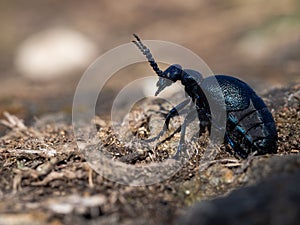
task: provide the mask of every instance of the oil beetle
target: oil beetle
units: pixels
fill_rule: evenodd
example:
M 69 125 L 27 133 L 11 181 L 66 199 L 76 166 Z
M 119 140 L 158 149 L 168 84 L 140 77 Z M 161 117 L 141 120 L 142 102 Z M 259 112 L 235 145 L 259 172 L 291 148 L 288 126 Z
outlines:
M 155 96 L 167 87 L 179 80 L 185 88 L 187 99 L 169 111 L 166 117 L 164 128 L 157 136 L 147 141 L 153 141 L 162 136 L 167 129 L 171 118 L 178 116 L 178 111 L 187 110 L 189 105 L 194 105 L 197 112 L 193 114 L 187 111 L 183 124 L 174 132 L 181 132 L 180 140 L 177 152 L 175 158 L 179 155 L 183 145 L 185 144 L 185 138 L 186 126 L 194 119 L 195 115 L 199 118 L 200 136 L 208 129 L 209 133 L 212 126 L 211 113 L 207 95 L 213 98 L 215 104 L 219 104 L 220 99 L 225 100 L 226 114 L 226 126 L 224 138 L 224 143 L 230 145 L 234 152 L 243 158 L 247 158 L 250 153 L 258 154 L 277 153 L 277 133 L 275 123 L 272 115 L 263 101 L 245 82 L 233 77 L 225 75 L 217 75 L 205 78 L 197 71 L 188 69 L 184 69 L 179 65 L 175 64 L 170 66 L 164 71 L 160 70 L 150 51 L 142 42 L 138 36 L 134 34 L 135 40 L 133 42 L 145 56 L 153 69 L 159 77 L 159 79 L 156 85 L 158 87 Z M 221 90 L 223 99 L 214 94 L 218 91 L 216 90 Z M 211 80 L 216 79 L 215 85 Z

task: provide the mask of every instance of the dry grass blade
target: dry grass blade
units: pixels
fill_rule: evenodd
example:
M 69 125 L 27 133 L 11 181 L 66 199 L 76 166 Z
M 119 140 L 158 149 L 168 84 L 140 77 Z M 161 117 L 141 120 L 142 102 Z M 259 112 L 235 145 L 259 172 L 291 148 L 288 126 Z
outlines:
M 6 120 L 2 119 L 0 120 L 0 124 L 1 124 L 11 129 L 24 130 L 28 128 L 24 125 L 24 124 L 23 120 L 22 120 L 15 116 L 10 114 L 10 113 L 5 111 L 3 114 L 5 116 Z

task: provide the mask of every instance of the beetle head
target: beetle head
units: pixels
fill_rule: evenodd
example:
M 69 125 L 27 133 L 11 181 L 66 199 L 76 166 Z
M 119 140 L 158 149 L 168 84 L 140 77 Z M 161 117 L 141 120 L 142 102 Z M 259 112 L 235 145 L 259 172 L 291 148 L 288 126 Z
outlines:
M 155 96 L 156 96 L 167 87 L 169 86 L 178 80 L 180 80 L 182 75 L 182 68 L 180 65 L 176 64 L 169 66 L 160 76 L 159 74 L 159 79 L 156 85 L 158 88 L 158 89 L 155 94 Z

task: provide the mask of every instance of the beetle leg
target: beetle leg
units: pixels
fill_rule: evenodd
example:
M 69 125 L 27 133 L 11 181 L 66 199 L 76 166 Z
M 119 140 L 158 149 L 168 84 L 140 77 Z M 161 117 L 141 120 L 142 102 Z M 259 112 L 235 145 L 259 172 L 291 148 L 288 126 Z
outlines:
M 165 131 L 168 130 L 169 123 L 171 118 L 172 118 L 179 115 L 178 111 L 181 111 L 188 103 L 189 105 L 190 99 L 186 99 L 186 100 L 182 102 L 170 110 L 167 116 L 166 117 L 165 123 L 164 126 Z
M 225 133 L 224 141 L 231 146 L 235 153 L 237 153 L 240 157 L 244 159 L 247 158 L 247 155 L 243 149 L 238 147 L 234 142 L 228 135 L 229 134 Z
M 187 99 L 185 100 L 170 110 L 166 117 L 164 124 L 164 126 L 161 132 L 156 136 L 152 138 L 145 140 L 147 142 L 152 142 L 158 139 L 167 131 L 169 127 L 169 123 L 172 118 L 179 115 L 179 113 L 178 112 L 182 110 L 190 101 L 190 99 Z M 177 128 L 176 133 L 180 132 L 180 128 L 179 131 Z
M 206 128 L 208 128 L 208 131 L 210 135 L 211 127 L 211 123 L 210 114 L 209 116 L 206 110 L 198 110 L 199 126 L 199 136 L 200 136 L 204 133 L 206 132 Z
M 178 159 L 180 154 L 183 152 L 185 153 L 186 148 L 185 143 L 185 138 L 186 130 L 187 126 L 197 118 L 197 111 L 195 110 L 190 110 L 185 118 L 183 123 L 181 127 L 181 134 L 178 148 L 176 154 L 175 153 L 174 159 Z

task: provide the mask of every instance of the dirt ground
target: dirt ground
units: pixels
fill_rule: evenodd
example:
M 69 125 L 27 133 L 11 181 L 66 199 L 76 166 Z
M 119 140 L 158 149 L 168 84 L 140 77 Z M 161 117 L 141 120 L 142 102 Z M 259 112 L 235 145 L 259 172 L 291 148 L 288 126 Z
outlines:
M 235 216 L 234 212 L 246 210 L 245 218 L 257 218 L 256 224 L 270 224 L 274 215 L 292 215 L 293 211 L 300 212 L 299 205 L 288 204 L 294 199 L 299 201 L 299 190 L 291 197 L 279 191 L 283 198 L 277 197 L 277 188 L 268 189 L 262 187 L 262 182 L 278 177 L 273 186 L 289 185 L 286 179 L 299 179 L 300 163 L 299 159 L 300 109 L 300 44 L 300 6 L 298 0 L 278 1 L 220 1 L 174 0 L 166 2 L 132 0 L 122 4 L 108 0 L 82 1 L 77 0 L 67 1 L 50 0 L 10 1 L 0 1 L 0 162 L 0 225 L 89 224 L 192 224 L 197 222 L 190 210 L 196 205 L 207 201 L 210 206 L 223 199 L 227 204 L 222 207 L 236 206 L 228 216 Z M 218 153 L 215 159 L 202 164 L 201 159 L 208 140 L 205 136 L 190 143 L 191 157 L 179 171 L 168 179 L 151 185 L 134 187 L 114 182 L 98 174 L 91 166 L 78 148 L 71 121 L 72 103 L 76 87 L 84 71 L 89 65 L 70 73 L 45 81 L 39 81 L 25 77 L 17 68 L 15 60 L 20 45 L 27 38 L 39 32 L 56 27 L 65 27 L 80 32 L 92 40 L 99 55 L 117 46 L 132 41 L 132 33 L 138 33 L 143 39 L 171 41 L 189 48 L 202 58 L 216 74 L 228 74 L 242 79 L 252 86 L 267 104 L 275 119 L 279 137 L 277 154 L 251 157 L 244 161 L 226 151 L 226 146 L 216 147 Z M 156 150 L 140 151 L 130 139 L 122 142 L 117 139 L 108 119 L 111 104 L 120 89 L 130 81 L 154 73 L 147 66 L 134 65 L 119 74 L 103 91 L 103 104 L 94 121 L 97 131 L 96 139 L 101 140 L 101 146 L 91 146 L 97 150 L 103 149 L 106 155 L 114 160 L 137 166 L 166 160 L 177 148 L 178 135 L 157 146 Z M 131 132 L 127 138 L 143 138 L 149 136 L 149 126 L 157 127 L 148 119 L 154 116 L 163 118 L 169 107 L 152 99 L 148 99 L 132 111 L 127 120 L 127 127 Z M 253 195 L 254 202 L 271 193 L 273 197 L 263 203 L 267 206 L 272 205 L 282 213 L 281 205 L 285 205 L 288 212 L 284 214 L 267 207 L 266 216 L 263 220 L 256 214 L 260 208 L 251 212 L 231 199 L 230 196 L 239 196 L 236 191 L 247 191 L 249 186 L 260 190 L 261 196 Z M 176 126 L 177 121 L 172 121 L 171 130 Z M 298 216 L 294 221 L 300 221 Z
M 284 173 L 293 174 L 300 169 L 299 153 L 300 109 L 300 85 L 296 84 L 284 89 L 277 89 L 266 95 L 266 102 L 270 105 L 276 121 L 279 137 L 279 144 L 278 153 L 273 156 L 257 156 L 250 160 L 244 160 L 236 158 L 222 150 L 218 153 L 216 161 L 212 161 L 200 174 L 199 169 L 199 162 L 201 158 L 201 151 L 205 146 L 205 138 L 194 144 L 198 150 L 198 154 L 194 154 L 181 170 L 169 179 L 152 185 L 135 187 L 119 184 L 106 179 L 94 171 L 85 160 L 82 153 L 78 149 L 73 135 L 72 126 L 57 115 L 49 115 L 32 126 L 25 126 L 21 120 L 11 114 L 6 114 L 6 120 L 2 120 L 2 124 L 12 129 L 0 139 L 1 187 L 0 224 L 175 224 L 178 219 L 184 215 L 188 207 L 200 200 L 213 199 L 227 194 L 233 190 L 253 185 L 262 180 Z M 134 154 L 137 150 L 125 146 L 118 142 L 108 123 L 99 118 L 94 121 L 99 129 L 98 134 L 108 155 L 118 160 L 136 165 L 154 161 L 162 161 L 172 153 L 172 139 L 157 147 L 155 158 L 151 157 L 150 151 Z M 132 133 L 142 136 L 145 132 L 139 116 L 131 128 Z M 283 164 L 276 169 L 273 164 L 274 157 Z M 49 123 L 49 118 L 57 118 L 58 122 Z M 286 156 L 297 156 L 292 160 L 286 160 Z M 134 116 L 141 111 L 133 111 Z

